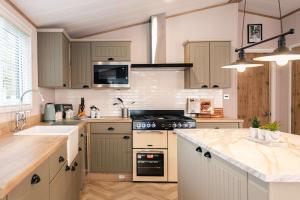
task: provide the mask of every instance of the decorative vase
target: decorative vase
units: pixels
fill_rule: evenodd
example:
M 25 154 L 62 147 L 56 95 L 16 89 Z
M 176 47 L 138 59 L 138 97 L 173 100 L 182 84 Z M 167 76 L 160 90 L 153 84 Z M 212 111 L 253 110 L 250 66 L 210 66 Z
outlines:
M 259 127 L 257 136 L 259 140 L 265 140 L 265 131 L 267 130 L 261 129 Z
M 280 139 L 281 134 L 280 131 L 269 131 L 269 130 L 265 132 L 265 141 L 270 142 L 278 142 Z
M 255 138 L 259 137 L 258 136 L 258 128 L 254 128 L 250 127 L 250 137 Z

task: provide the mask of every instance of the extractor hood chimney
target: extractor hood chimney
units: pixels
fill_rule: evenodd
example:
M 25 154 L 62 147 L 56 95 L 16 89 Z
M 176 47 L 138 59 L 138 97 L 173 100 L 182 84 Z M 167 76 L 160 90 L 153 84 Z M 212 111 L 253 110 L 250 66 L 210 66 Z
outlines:
M 155 15 L 150 17 L 150 34 L 151 32 L 150 39 L 151 39 L 150 44 L 151 49 L 150 50 L 150 64 L 132 64 L 132 69 L 135 70 L 139 69 L 142 70 L 183 70 L 189 68 L 193 66 L 191 63 L 172 63 L 166 64 L 166 13 Z

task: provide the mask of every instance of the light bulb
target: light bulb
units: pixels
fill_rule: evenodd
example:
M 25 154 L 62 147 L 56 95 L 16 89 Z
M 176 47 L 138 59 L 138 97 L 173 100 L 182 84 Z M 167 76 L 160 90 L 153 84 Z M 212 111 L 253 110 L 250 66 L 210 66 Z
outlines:
M 280 66 L 284 66 L 288 64 L 289 60 L 284 58 L 279 58 L 276 60 L 276 64 Z
M 246 69 L 247 68 L 243 65 L 239 66 L 237 68 L 238 73 L 239 72 L 244 72 Z

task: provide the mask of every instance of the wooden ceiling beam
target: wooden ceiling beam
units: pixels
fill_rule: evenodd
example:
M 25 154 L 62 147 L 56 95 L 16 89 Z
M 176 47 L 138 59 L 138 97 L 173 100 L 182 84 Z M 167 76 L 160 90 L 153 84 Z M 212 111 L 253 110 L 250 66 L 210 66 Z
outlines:
M 280 18 L 278 17 L 273 16 L 269 15 L 267 15 L 255 12 L 249 11 L 246 10 L 246 14 L 249 14 L 259 16 L 273 19 L 280 20 Z M 239 12 L 242 12 L 243 14 L 244 11 L 240 9 L 239 8 Z
M 5 0 L 5 2 L 9 5 L 17 12 L 24 18 L 33 26 L 36 28 L 37 28 L 36 24 L 24 13 L 12 2 L 9 0 Z

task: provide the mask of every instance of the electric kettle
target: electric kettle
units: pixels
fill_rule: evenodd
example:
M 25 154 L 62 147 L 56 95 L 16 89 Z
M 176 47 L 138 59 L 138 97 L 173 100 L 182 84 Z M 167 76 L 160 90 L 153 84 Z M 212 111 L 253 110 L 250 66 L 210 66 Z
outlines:
M 46 122 L 55 121 L 56 119 L 56 115 L 55 104 L 53 103 L 48 103 L 45 105 L 44 112 L 44 121 Z

